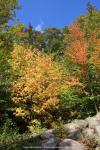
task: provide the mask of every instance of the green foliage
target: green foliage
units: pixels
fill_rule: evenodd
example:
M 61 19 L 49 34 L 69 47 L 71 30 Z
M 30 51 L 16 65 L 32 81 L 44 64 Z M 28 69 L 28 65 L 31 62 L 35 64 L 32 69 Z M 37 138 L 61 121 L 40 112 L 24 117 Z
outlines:
M 3 1 L 5 0 L 0 0 L 0 26 L 8 22 L 8 20 L 13 18 L 14 16 L 15 18 L 15 9 L 19 7 L 18 0 L 9 0 Z
M 64 46 L 63 40 L 64 38 L 64 32 L 62 30 L 55 28 L 49 28 L 45 29 L 45 30 L 43 34 L 44 39 L 45 43 L 45 47 L 44 51 L 48 53 L 56 53 L 57 56 L 57 54 L 60 55 L 62 54 L 65 47 Z
M 85 16 L 79 16 L 77 21 L 79 24 L 81 28 L 85 34 L 85 36 L 89 41 L 91 34 L 93 36 L 94 33 L 96 33 L 98 38 L 98 35 L 100 35 L 100 30 L 99 29 L 100 23 L 99 19 L 100 21 L 100 11 L 95 8 L 95 7 L 90 4 L 92 3 L 88 3 L 87 7 L 88 11 L 87 16 L 83 15 Z
M 11 92 L 10 91 L 10 87 L 12 79 L 12 73 L 11 68 L 8 62 L 9 56 L 9 52 L 1 49 L 0 52 L 0 118 L 1 122 L 4 122 L 6 119 L 8 115 L 9 110 L 11 109 L 12 103 L 10 99 Z
M 28 28 L 27 28 L 25 32 L 27 35 L 27 37 L 25 41 L 26 43 L 30 43 L 29 44 L 32 48 L 36 48 L 42 51 L 44 51 L 45 47 L 45 43 L 43 35 L 44 34 L 40 32 L 33 29 L 32 25 L 30 24 Z
M 66 32 L 67 28 L 65 28 L 61 30 L 62 29 L 53 28 L 49 28 L 45 29 L 43 33 L 39 32 L 40 31 L 35 31 L 31 25 L 31 23 L 27 29 L 26 29 L 25 33 L 27 34 L 27 38 L 26 38 L 25 42 L 32 46 L 33 48 L 37 48 L 41 51 L 47 53 L 55 53 L 55 55 L 60 56 L 58 55 L 62 55 L 65 47 L 64 42 L 63 44 L 64 35 L 67 31 Z
M 15 129 L 15 124 L 9 119 L 7 119 L 5 123 L 1 129 L 0 134 L 0 142 L 6 144 L 14 142 L 15 138 L 15 137 L 18 133 L 18 131 L 16 127 Z
M 34 121 L 30 123 L 30 125 L 28 127 L 30 132 L 33 133 L 39 134 L 39 135 L 43 133 L 45 129 L 43 128 L 40 121 L 35 119 L 34 120 Z
M 7 119 L 3 127 L 1 128 L 0 129 L 0 148 L 8 150 L 13 150 L 11 149 L 17 150 L 21 150 L 25 147 L 29 147 L 33 146 L 31 147 L 39 146 L 39 138 L 37 137 L 38 138 L 29 137 L 29 135 L 27 133 L 23 134 L 19 134 L 18 132 L 18 128 L 16 126 L 12 121 L 13 120 Z

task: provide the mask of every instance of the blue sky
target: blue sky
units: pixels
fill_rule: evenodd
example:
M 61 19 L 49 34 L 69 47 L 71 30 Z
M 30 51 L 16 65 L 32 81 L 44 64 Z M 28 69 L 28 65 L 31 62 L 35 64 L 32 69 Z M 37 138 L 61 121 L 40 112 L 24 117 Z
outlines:
M 86 7 L 88 0 L 19 0 L 20 4 L 22 5 L 22 9 L 17 11 L 17 16 L 18 20 L 27 26 L 30 22 L 36 30 L 42 30 L 46 27 L 56 27 L 61 28 L 70 24 L 76 19 L 78 15 L 85 14 L 86 12 Z M 92 4 L 96 6 L 97 9 L 100 9 L 100 0 L 91 0 Z

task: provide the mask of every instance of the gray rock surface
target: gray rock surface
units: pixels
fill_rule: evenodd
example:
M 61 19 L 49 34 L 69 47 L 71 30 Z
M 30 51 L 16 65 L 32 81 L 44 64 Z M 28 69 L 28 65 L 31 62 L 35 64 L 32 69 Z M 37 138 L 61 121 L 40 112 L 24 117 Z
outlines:
M 89 128 L 93 129 L 97 126 L 100 125 L 100 121 L 97 116 L 97 119 L 96 117 L 92 117 L 88 120 Z
M 84 120 L 75 120 L 71 123 L 65 124 L 64 127 L 69 129 L 69 131 L 82 130 L 82 129 L 87 127 L 88 125 L 88 121 Z
M 57 137 L 55 137 L 54 133 L 53 135 L 53 130 L 49 130 L 44 133 L 43 134 L 42 136 L 41 134 L 41 149 L 44 150 L 52 150 L 50 149 L 55 150 L 56 146 L 57 147 L 59 140 Z
M 57 147 L 60 150 L 87 150 L 87 147 L 80 143 L 78 142 L 83 140 L 83 138 L 86 138 L 87 140 L 94 141 L 94 140 L 96 137 L 100 137 L 100 113 L 99 113 L 93 117 L 89 117 L 84 120 L 75 120 L 71 123 L 66 124 L 65 123 L 64 128 L 68 130 L 67 137 L 66 137 L 63 139 L 58 138 L 56 134 L 54 134 L 55 129 L 51 130 L 48 130 L 44 132 L 41 136 L 41 144 L 42 150 L 52 150 L 50 149 L 55 150 Z M 96 150 L 99 148 L 97 146 Z M 97 143 L 98 145 L 98 142 Z
M 52 128 L 51 130 L 47 130 L 44 132 L 43 133 L 41 136 L 41 139 L 48 139 L 53 137 L 54 136 Z
M 82 135 L 80 130 L 73 130 L 75 131 L 71 131 L 68 136 L 68 138 L 75 140 L 81 140 L 82 139 Z
M 100 120 L 100 112 L 95 116 L 97 119 L 98 120 Z
M 77 140 L 81 139 L 82 136 L 81 131 L 81 129 L 82 131 L 84 127 L 85 129 L 88 125 L 88 122 L 84 120 L 74 120 L 72 123 L 66 124 L 63 126 L 70 131 L 69 132 L 68 138 L 75 140 Z
M 88 125 L 88 121 L 84 120 L 74 120 L 74 123 L 78 124 L 80 129 L 86 128 Z
M 83 130 L 83 135 L 85 139 L 85 137 L 91 140 L 95 138 L 95 134 L 94 129 L 91 129 L 87 128 Z
M 63 126 L 70 131 L 69 132 L 73 131 L 80 130 L 80 126 L 76 123 L 72 123 L 74 122 L 66 124 Z
M 63 139 L 59 145 L 59 150 L 87 150 L 87 148 L 82 144 L 81 144 L 78 142 L 71 139 L 64 139 L 64 141 Z
M 100 125 L 99 125 L 95 127 L 95 133 L 98 134 L 96 135 L 100 137 Z

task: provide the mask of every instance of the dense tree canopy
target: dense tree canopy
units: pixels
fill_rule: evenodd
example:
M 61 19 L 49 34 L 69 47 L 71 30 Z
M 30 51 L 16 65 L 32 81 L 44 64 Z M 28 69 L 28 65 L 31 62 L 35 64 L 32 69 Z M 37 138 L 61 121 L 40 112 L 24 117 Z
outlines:
M 15 18 L 15 10 L 20 7 L 17 0 L 0 0 L 0 128 L 2 131 L 2 127 L 8 118 L 12 120 L 20 130 L 24 130 L 23 129 L 22 125 L 25 126 L 25 131 L 31 128 L 36 129 L 35 127 L 45 127 L 49 128 L 54 127 L 60 122 L 68 122 L 75 118 L 85 118 L 86 116 L 93 115 L 100 110 L 100 32 L 99 28 L 100 24 L 100 11 L 98 10 L 89 3 L 88 6 L 88 11 L 86 15 L 79 16 L 74 23 L 73 23 L 68 27 L 64 27 L 63 29 L 53 28 L 46 28 L 43 32 L 37 31 L 33 28 L 31 24 L 27 27 L 26 27 L 21 23 L 12 26 L 8 24 L 8 20 Z

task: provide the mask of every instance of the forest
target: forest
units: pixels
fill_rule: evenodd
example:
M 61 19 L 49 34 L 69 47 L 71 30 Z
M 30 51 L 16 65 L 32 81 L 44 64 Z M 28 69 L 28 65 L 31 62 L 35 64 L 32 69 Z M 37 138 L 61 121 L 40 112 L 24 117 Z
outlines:
M 13 20 L 16 16 L 16 9 L 22 9 L 18 1 L 16 0 L 0 0 L 0 144 L 10 145 L 8 143 L 14 143 L 18 135 L 23 136 L 27 135 L 29 133 L 36 133 L 40 134 L 45 129 L 52 129 L 64 124 L 68 123 L 75 119 L 84 119 L 89 116 L 92 116 L 96 114 L 100 111 L 100 11 L 97 9 L 90 3 L 87 4 L 87 14 L 78 16 L 76 20 L 69 26 L 65 26 L 63 29 L 57 28 L 45 28 L 43 32 L 37 31 L 33 28 L 31 24 L 27 27 L 23 24 L 19 23 L 15 25 L 9 25 L 9 20 Z

